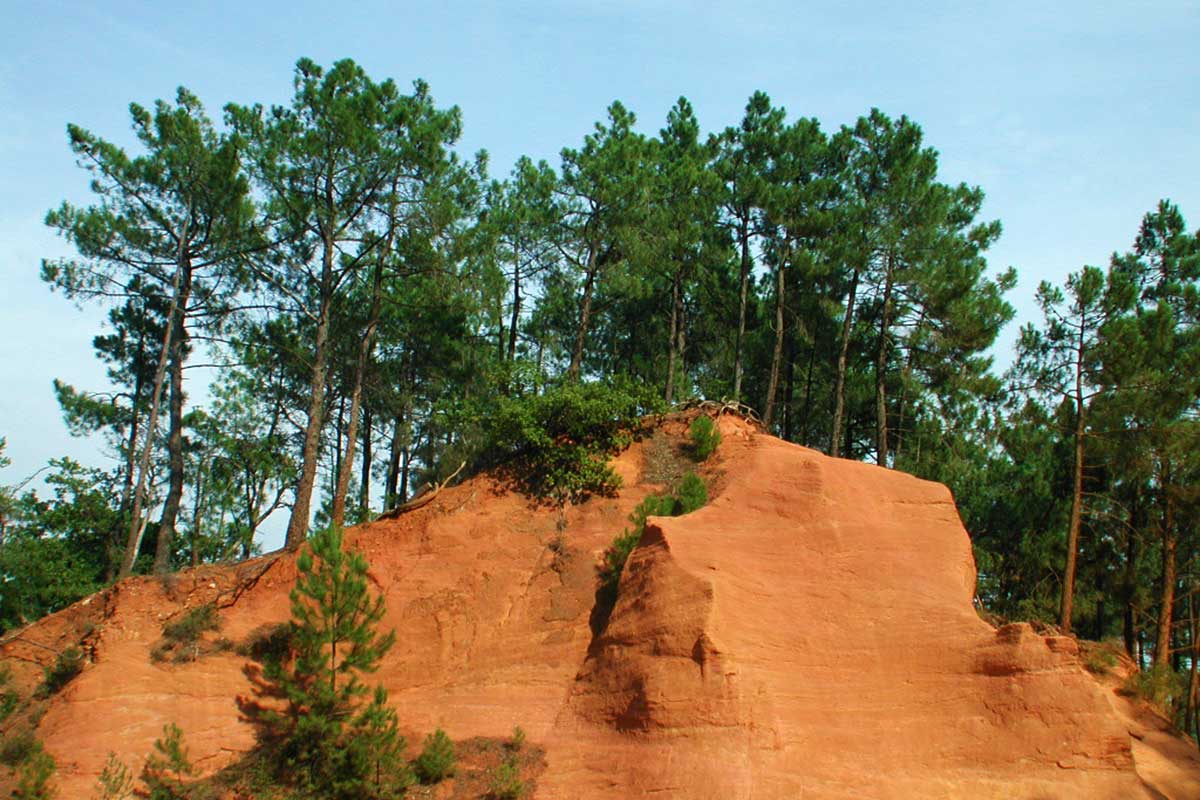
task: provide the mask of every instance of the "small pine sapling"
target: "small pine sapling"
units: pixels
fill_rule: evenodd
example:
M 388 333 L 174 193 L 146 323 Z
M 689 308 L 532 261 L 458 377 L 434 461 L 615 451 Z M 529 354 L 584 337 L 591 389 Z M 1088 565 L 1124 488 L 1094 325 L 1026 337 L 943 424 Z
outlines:
M 525 732 L 521 726 L 515 725 L 513 729 L 508 745 L 508 749 L 513 753 L 519 753 L 523 748 L 526 742 L 527 737 Z
M 95 796 L 96 800 L 126 800 L 133 796 L 134 784 L 133 775 L 127 766 L 117 758 L 116 754 L 110 751 L 103 769 L 98 779 Z
M 692 452 L 695 459 L 701 462 L 706 460 L 714 452 L 721 442 L 721 435 L 712 418 L 706 415 L 700 415 L 690 425 L 689 430 L 692 446 Z
M 375 796 L 380 787 L 404 782 L 398 763 L 404 744 L 398 733 L 395 714 L 386 707 L 387 693 L 380 687 L 373 690 L 360 680 L 361 675 L 374 672 L 396 640 L 393 631 L 382 635 L 376 631 L 386 609 L 382 596 L 371 597 L 367 582 L 368 563 L 362 555 L 344 550 L 342 530 L 333 527 L 313 535 L 297 560 L 298 577 L 290 596 L 292 616 L 286 641 L 289 658 L 267 658 L 262 672 L 267 683 L 288 704 L 282 713 L 266 711 L 259 716 L 281 744 L 279 766 L 284 778 L 300 784 L 323 798 L 347 799 Z M 364 706 L 367 694 L 374 698 Z
M 51 781 L 56 771 L 56 764 L 53 758 L 45 752 L 40 742 L 36 742 L 34 748 L 16 768 L 16 787 L 13 796 L 25 800 L 50 800 L 57 795 Z
M 708 500 L 706 484 L 695 472 L 689 472 L 682 479 L 676 491 L 676 503 L 673 516 L 677 516 L 690 513 L 704 506 Z
M 84 654 L 78 647 L 68 647 L 58 655 L 53 665 L 43 669 L 44 675 L 43 683 L 35 690 L 34 697 L 38 699 L 45 699 L 58 692 L 82 671 L 84 666 Z
M 146 760 L 141 777 L 149 790 L 149 800 L 183 800 L 187 797 L 184 785 L 184 780 L 194 774 L 194 768 L 189 759 L 187 749 L 183 741 L 183 731 L 172 722 L 164 726 L 162 736 L 153 743 L 154 750 Z
M 488 797 L 494 800 L 517 800 L 525 795 L 527 788 L 525 783 L 520 776 L 520 770 L 515 758 L 510 756 L 492 770 L 489 779 L 489 790 Z
M 422 751 L 417 758 L 415 764 L 416 772 L 422 783 L 430 784 L 439 782 L 453 775 L 455 771 L 456 755 L 453 740 L 440 728 L 425 738 Z

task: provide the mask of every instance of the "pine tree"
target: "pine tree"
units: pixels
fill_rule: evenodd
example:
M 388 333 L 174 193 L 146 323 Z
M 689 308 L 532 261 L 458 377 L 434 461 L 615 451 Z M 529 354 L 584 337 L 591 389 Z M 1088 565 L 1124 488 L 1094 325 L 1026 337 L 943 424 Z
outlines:
M 282 766 L 299 785 L 335 798 L 370 797 L 375 788 L 395 779 L 395 762 L 404 746 L 396 731 L 396 716 L 386 706 L 387 694 L 380 686 L 373 690 L 362 682 L 361 675 L 372 673 L 395 642 L 395 633 L 380 634 L 376 630 L 386 610 L 382 596 L 372 597 L 367 586 L 368 561 L 360 554 L 345 551 L 341 529 L 331 528 L 314 534 L 297 560 L 298 578 L 291 593 L 290 660 L 268 662 L 263 675 L 288 703 L 283 713 L 267 713 L 264 720 L 281 743 Z
M 224 317 L 226 294 L 237 285 L 232 262 L 249 248 L 248 223 L 251 212 L 248 183 L 242 174 L 238 141 L 216 132 L 197 97 L 180 87 L 175 106 L 160 100 L 152 111 L 133 103 L 130 108 L 134 129 L 146 153 L 132 158 L 119 147 L 71 124 L 68 129 L 72 149 L 94 177 L 92 188 L 98 204 L 81 209 L 66 203 L 46 216 L 46 223 L 74 244 L 83 258 L 44 261 L 41 277 L 74 299 L 136 298 L 145 292 L 147 305 L 156 301 L 167 305 L 165 325 L 150 394 L 150 410 L 131 506 L 128 539 L 120 572 L 122 578 L 131 572 L 145 525 L 141 518 L 155 424 L 166 384 L 169 378 L 168 419 L 169 485 L 159 526 L 154 569 L 163 573 L 169 568 L 176 521 L 184 486 L 183 440 L 184 366 L 190 352 L 191 327 L 200 323 L 214 329 Z

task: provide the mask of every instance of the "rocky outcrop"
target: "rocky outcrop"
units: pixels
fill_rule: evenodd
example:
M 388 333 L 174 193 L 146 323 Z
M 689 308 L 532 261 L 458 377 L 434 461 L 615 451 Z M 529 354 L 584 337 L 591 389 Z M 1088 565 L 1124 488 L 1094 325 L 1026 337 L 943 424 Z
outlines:
M 723 443 L 708 469 L 713 501 L 687 517 L 652 519 L 627 566 L 607 628 L 594 630 L 595 563 L 641 497 L 661 487 L 642 482 L 642 449 L 636 444 L 615 461 L 626 487 L 617 498 L 597 498 L 559 514 L 536 506 L 484 476 L 444 490 L 427 507 L 351 531 L 350 542 L 366 553 L 399 641 L 379 671 L 411 742 L 438 725 L 456 738 L 505 735 L 518 723 L 545 749 L 548 765 L 536 797 L 815 798 L 1153 798 L 1138 774 L 1128 731 L 1100 686 L 1081 668 L 1074 640 L 1039 635 L 1025 624 L 993 629 L 972 608 L 975 573 L 969 542 L 947 489 L 900 473 L 828 457 L 758 433 L 740 418 L 722 418 Z M 52 704 L 38 731 L 59 763 L 64 797 L 87 796 L 110 749 L 132 763 L 144 756 L 166 722 L 179 723 L 200 766 L 214 769 L 253 745 L 254 732 L 234 701 L 251 693 L 243 657 L 224 651 L 184 664 L 155 663 L 148 657 L 166 618 L 198 603 L 219 599 L 223 636 L 240 643 L 267 624 L 285 619 L 295 564 L 286 556 L 223 570 L 212 568 L 182 575 L 172 587 L 150 579 L 129 580 L 107 594 L 91 631 L 93 662 Z M 26 642 L 61 631 L 74 609 L 21 633 Z M 29 644 L 8 640 L 0 648 L 6 656 Z M 683 434 L 678 420 L 664 434 Z

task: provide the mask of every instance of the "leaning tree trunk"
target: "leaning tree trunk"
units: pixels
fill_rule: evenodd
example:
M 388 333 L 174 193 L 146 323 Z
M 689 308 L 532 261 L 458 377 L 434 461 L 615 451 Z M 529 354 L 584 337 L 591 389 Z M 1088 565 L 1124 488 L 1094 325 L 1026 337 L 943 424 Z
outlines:
M 173 323 L 176 313 L 180 310 L 179 295 L 184 269 L 185 243 L 187 239 L 187 223 L 181 235 L 170 303 L 167 316 L 168 324 L 164 326 L 163 342 L 154 380 L 150 413 L 138 469 L 138 477 L 134 488 L 131 515 L 124 557 L 118 574 L 119 578 L 128 577 L 132 572 L 140 547 L 144 526 L 141 519 L 143 511 L 145 484 L 149 470 L 156 426 L 166 375 L 174 329 Z
M 333 245 L 331 240 L 326 240 L 321 287 L 321 300 L 315 335 L 315 351 L 310 376 L 310 399 L 303 444 L 301 469 L 295 493 L 295 500 L 285 539 L 285 549 L 297 550 L 306 539 L 311 512 L 311 500 L 315 484 L 323 423 L 325 393 L 326 389 L 327 351 L 331 311 Z
M 334 527 L 340 527 L 344 524 L 345 510 L 345 502 L 353 467 L 363 389 L 367 367 L 370 359 L 381 310 L 383 273 L 383 259 L 376 263 L 372 284 L 372 303 L 367 326 L 360 341 L 351 400 L 350 417 L 345 454 L 340 467 L 332 505 L 331 522 Z
M 184 486 L 183 423 L 184 390 L 183 383 L 183 369 L 186 353 L 188 335 L 184 322 L 192 284 L 191 266 L 187 264 L 184 268 L 179 294 L 179 305 L 174 323 L 176 330 L 171 344 L 169 417 L 168 452 L 168 490 L 158 531 L 154 564 L 154 573 L 161 575 L 170 571 L 175 532 Z
M 853 272 L 847 299 L 836 371 L 834 392 L 835 402 L 830 444 L 830 455 L 835 458 L 840 455 L 841 441 L 844 431 L 845 385 L 849 347 L 854 317 L 856 293 L 859 280 L 859 270 Z

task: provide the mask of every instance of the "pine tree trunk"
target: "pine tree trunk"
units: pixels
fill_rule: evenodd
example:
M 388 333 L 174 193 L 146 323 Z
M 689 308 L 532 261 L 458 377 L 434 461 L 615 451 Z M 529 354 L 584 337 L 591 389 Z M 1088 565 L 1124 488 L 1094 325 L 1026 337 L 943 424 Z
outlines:
M 589 255 L 584 291 L 580 309 L 580 318 L 578 326 L 570 364 L 567 373 L 567 380 L 577 382 L 580 378 L 583 353 L 588 329 L 590 322 L 592 300 L 596 275 L 596 258 L 594 252 Z
M 513 304 L 509 330 L 507 358 L 510 362 L 515 360 L 515 353 L 517 342 L 522 300 L 519 251 L 514 247 Z
M 775 341 L 763 420 L 764 428 L 770 432 L 775 408 L 775 398 L 779 381 L 779 374 L 782 360 L 785 322 L 784 317 L 785 295 L 785 267 L 786 259 L 781 259 L 777 269 L 777 279 L 775 313 Z
M 1060 628 L 1065 633 L 1070 633 L 1072 624 L 1073 600 L 1082 512 L 1084 457 L 1085 414 L 1083 388 L 1084 327 L 1081 323 L 1075 370 L 1075 387 L 1076 421 L 1075 430 L 1072 503 L 1067 542 L 1067 558 L 1064 573 L 1060 611 Z
M 859 280 L 859 270 L 854 270 L 847 298 L 835 378 L 835 387 L 834 391 L 835 403 L 830 442 L 830 456 L 839 457 L 841 450 L 841 441 L 844 434 L 845 384 L 849 348 L 854 316 L 856 293 Z
M 1197 741 L 1200 742 L 1200 722 L 1197 712 L 1200 701 L 1200 668 L 1197 663 L 1200 659 L 1200 622 L 1197 618 L 1198 611 L 1195 594 L 1198 587 L 1194 586 L 1188 596 L 1189 624 L 1188 628 L 1191 651 L 1189 661 L 1189 684 L 1186 708 L 1187 719 L 1184 726 L 1184 731 L 1189 731 L 1195 728 L 1197 733 Z
M 668 343 L 667 371 L 664 397 L 667 407 L 673 403 L 674 383 L 677 355 L 678 333 L 680 322 L 681 293 L 680 288 L 680 276 L 677 270 L 672 283 L 672 293 Z
M 160 355 L 155 375 L 149 419 L 142 451 L 139 461 L 138 476 L 134 489 L 130 522 L 125 551 L 118 577 L 123 579 L 131 574 L 136 561 L 145 527 L 142 520 L 145 484 L 148 476 L 157 420 L 164 387 L 174 329 L 173 321 L 179 309 L 179 294 L 184 272 L 184 250 L 187 234 L 186 228 L 180 238 L 180 248 L 173 283 L 171 301 L 168 311 Z
M 320 309 L 315 335 L 315 353 L 310 375 L 310 399 L 303 443 L 301 469 L 295 495 L 295 499 L 286 534 L 285 545 L 286 550 L 297 550 L 306 539 L 311 513 L 311 501 L 316 479 L 324 414 L 327 350 L 331 311 L 333 247 L 331 241 L 326 241 L 325 249 Z
M 402 449 L 402 463 L 399 492 L 399 503 L 402 504 L 408 500 L 411 454 L 411 448 L 406 444 Z
M 395 505 L 398 494 L 399 471 L 401 451 L 401 435 L 403 420 L 403 416 L 397 416 L 393 423 L 393 433 L 390 445 L 388 468 L 385 489 L 385 496 L 382 511 L 387 511 Z
M 192 522 L 189 539 L 190 543 L 190 563 L 193 568 L 200 565 L 199 543 L 201 536 L 201 527 L 203 500 L 204 474 L 203 463 L 197 471 L 192 513 Z
M 900 395 L 897 407 L 897 423 L 894 434 L 893 463 L 900 466 L 901 453 L 905 434 L 905 417 L 907 408 L 908 392 L 910 384 L 916 348 L 914 344 L 910 343 L 902 374 Z M 912 340 L 919 341 L 921 331 L 925 321 L 926 310 L 922 308 L 917 324 L 913 328 Z
M 890 254 L 887 259 L 885 286 L 881 311 L 880 331 L 877 346 L 875 370 L 876 420 L 876 464 L 887 467 L 888 451 L 888 429 L 886 387 L 887 365 L 890 348 L 890 335 L 894 266 Z
M 379 320 L 382 298 L 383 263 L 382 258 L 375 266 L 372 288 L 372 304 L 367 326 L 360 341 L 356 364 L 345 453 L 341 463 L 332 505 L 331 524 L 339 528 L 344 525 L 346 497 L 353 469 L 364 383 Z
M 783 423 L 783 437 L 785 441 L 793 441 L 793 413 L 795 358 L 795 345 L 793 337 L 788 336 L 784 388 Z
M 154 563 L 154 573 L 161 575 L 170 571 L 175 531 L 184 488 L 183 423 L 184 390 L 183 381 L 183 369 L 186 353 L 188 335 L 184 322 L 191 291 L 192 277 L 190 264 L 185 264 L 179 294 L 179 303 L 174 320 L 175 332 L 171 343 L 169 415 L 168 452 L 168 489 L 158 530 Z
M 1137 638 L 1136 625 L 1136 607 L 1137 585 L 1136 562 L 1137 555 L 1136 546 L 1136 533 L 1140 521 L 1138 512 L 1140 496 L 1136 493 L 1131 503 L 1129 524 L 1126 535 L 1126 548 L 1123 586 L 1124 594 L 1124 611 L 1123 638 L 1126 651 L 1132 659 L 1136 654 L 1135 650 Z
M 750 272 L 749 241 L 748 221 L 742 221 L 740 225 L 739 236 L 741 247 L 740 281 L 739 288 L 739 313 L 737 333 L 735 338 L 734 371 L 733 400 L 740 402 L 743 376 L 743 355 L 748 299 L 748 292 Z
M 1175 512 L 1171 489 L 1169 469 L 1165 469 L 1162 485 L 1163 491 L 1162 534 L 1162 586 L 1155 651 L 1153 661 L 1155 668 L 1164 668 L 1169 666 L 1169 659 L 1172 628 L 1174 616 L 1175 585 L 1177 578 L 1176 554 L 1177 550 L 1177 537 L 1175 529 Z
M 372 411 L 365 403 L 362 410 L 362 438 L 361 442 L 362 454 L 362 467 L 360 477 L 360 487 L 359 506 L 364 516 L 370 507 L 370 490 L 373 453 L 372 442 L 373 428 Z
M 810 421 L 812 416 L 811 403 L 812 399 L 813 377 L 817 349 L 817 345 L 814 338 L 810 351 L 806 372 L 802 419 L 803 426 L 800 440 L 806 447 L 811 445 L 809 434 L 811 429 Z

